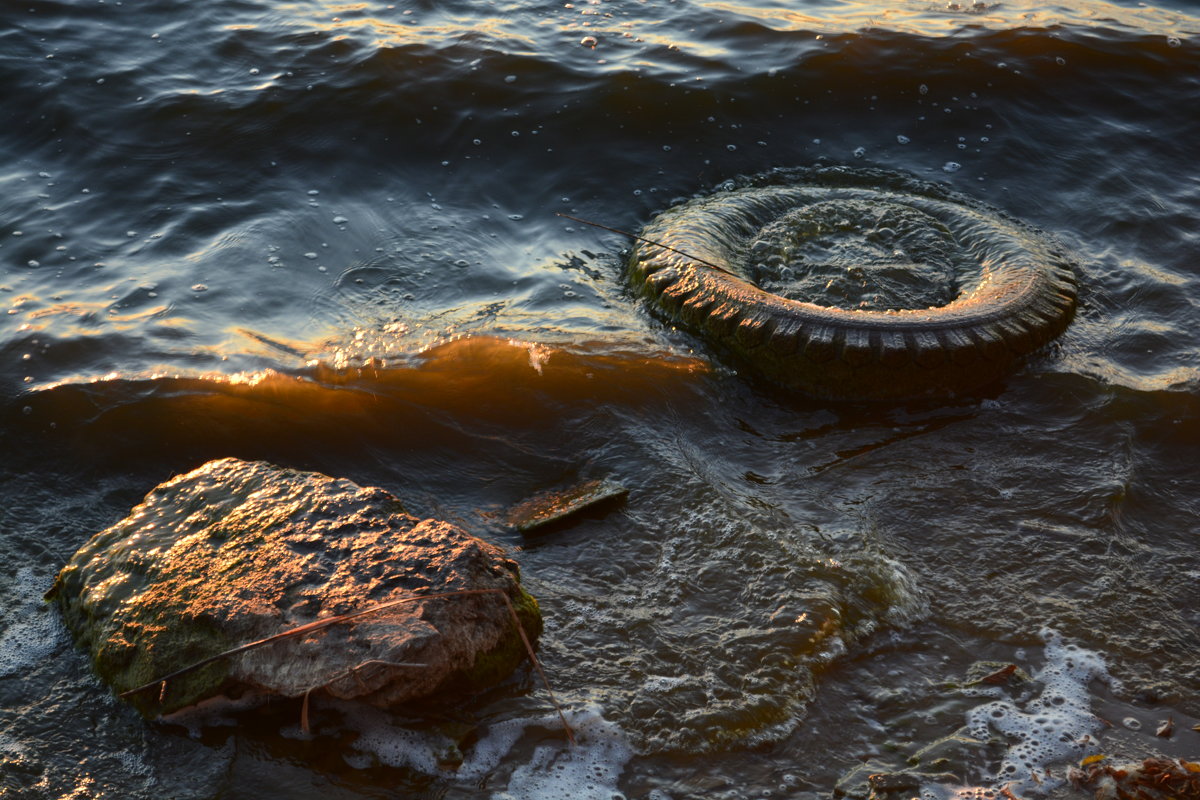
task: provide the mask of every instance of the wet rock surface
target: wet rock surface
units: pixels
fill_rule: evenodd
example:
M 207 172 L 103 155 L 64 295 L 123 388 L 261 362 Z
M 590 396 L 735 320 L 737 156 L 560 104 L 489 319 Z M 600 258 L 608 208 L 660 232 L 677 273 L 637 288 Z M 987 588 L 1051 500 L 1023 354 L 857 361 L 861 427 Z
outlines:
M 583 512 L 613 503 L 628 496 L 627 488 L 611 480 L 600 479 L 587 481 L 566 489 L 541 493 L 523 502 L 511 509 L 508 516 L 509 522 L 516 530 L 524 534 L 536 533 L 570 519 Z
M 293 697 L 317 690 L 389 708 L 438 695 L 470 693 L 504 680 L 526 655 L 503 591 L 531 640 L 541 632 L 538 603 L 520 587 L 518 566 L 500 549 L 446 522 L 413 518 L 389 492 L 318 474 L 284 469 L 265 463 L 222 458 L 158 486 L 126 518 L 94 536 L 68 561 L 51 591 L 78 643 L 90 653 L 98 674 L 121 693 L 225 651 L 304 625 L 417 595 L 475 591 L 406 602 L 223 658 L 129 699 L 146 715 L 167 713 L 215 695 L 250 691 Z

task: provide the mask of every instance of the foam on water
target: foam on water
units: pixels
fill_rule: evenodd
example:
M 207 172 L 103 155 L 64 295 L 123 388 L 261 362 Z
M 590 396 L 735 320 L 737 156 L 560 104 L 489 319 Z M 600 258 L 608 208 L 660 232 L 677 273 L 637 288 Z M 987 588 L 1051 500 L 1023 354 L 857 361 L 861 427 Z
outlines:
M 616 785 L 633 752 L 621 728 L 605 719 L 597 707 L 589 706 L 565 713 L 578 742 L 573 747 L 556 735 L 554 744 L 537 745 L 528 761 L 514 768 L 506 787 L 492 796 L 498 800 L 616 800 L 624 797 Z M 385 711 L 341 706 L 351 726 L 360 734 L 354 745 L 356 752 L 346 756 L 347 763 L 354 768 L 367 768 L 375 761 L 390 766 L 407 768 L 459 782 L 475 783 L 494 772 L 528 730 L 536 729 L 555 730 L 562 725 L 556 715 L 507 720 L 489 725 L 456 769 L 444 769 L 442 756 L 455 745 L 447 736 L 434 732 L 412 730 L 396 725 Z
M 40 663 L 66 642 L 66 633 L 59 617 L 41 598 L 50 582 L 38 577 L 30 567 L 23 567 L 16 573 L 3 596 L 3 603 L 12 622 L 0 633 L 0 678 L 15 675 Z
M 510 777 L 507 789 L 492 796 L 498 800 L 623 800 L 624 796 L 617 788 L 617 782 L 633 753 L 619 728 L 602 717 L 597 709 L 590 708 L 572 715 L 570 722 L 575 730 L 578 743 L 575 747 L 538 746 L 529 762 L 517 768 Z
M 1098 736 L 1106 726 L 1091 710 L 1090 684 L 1097 680 L 1113 685 L 1102 655 L 1065 642 L 1059 633 L 1043 629 L 1046 663 L 1032 677 L 1043 686 L 1040 694 L 1026 700 L 1004 697 L 1000 688 L 977 689 L 981 693 L 994 695 L 997 699 L 972 709 L 967 716 L 967 732 L 983 742 L 998 733 L 1011 742 L 995 776 L 995 781 L 1019 796 L 1030 794 L 1043 795 L 1063 784 L 1065 779 L 1051 772 L 1050 766 L 1077 762 L 1098 750 Z

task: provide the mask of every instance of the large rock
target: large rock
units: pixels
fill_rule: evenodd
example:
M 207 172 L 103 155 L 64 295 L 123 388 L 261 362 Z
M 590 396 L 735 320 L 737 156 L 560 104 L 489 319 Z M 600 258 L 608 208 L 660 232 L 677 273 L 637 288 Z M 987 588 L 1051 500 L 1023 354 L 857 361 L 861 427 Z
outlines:
M 319 474 L 283 469 L 264 463 L 225 459 L 212 462 L 157 487 L 126 518 L 90 539 L 65 566 L 51 592 L 78 642 L 91 653 L 98 674 L 121 693 L 213 655 L 324 618 L 354 612 L 409 595 L 496 588 L 507 594 L 531 640 L 541 632 L 537 601 L 520 588 L 518 566 L 499 549 L 444 521 L 411 517 L 390 493 Z M 402 604 L 299 636 L 287 637 L 216 662 L 168 682 L 165 692 L 143 691 L 129 698 L 146 715 L 164 714 L 214 695 L 252 691 L 295 697 L 314 690 L 388 707 L 436 695 L 476 691 L 502 680 L 523 660 L 526 651 L 502 596 L 487 593 L 428 599 Z

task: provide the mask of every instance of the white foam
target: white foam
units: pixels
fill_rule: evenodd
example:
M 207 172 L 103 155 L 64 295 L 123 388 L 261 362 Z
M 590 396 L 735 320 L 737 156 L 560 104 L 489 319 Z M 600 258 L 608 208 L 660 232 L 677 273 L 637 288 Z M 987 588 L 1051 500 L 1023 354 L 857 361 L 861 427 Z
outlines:
M 23 755 L 26 751 L 25 744 L 13 738 L 6 732 L 0 730 L 0 753 L 12 755 Z
M 1091 712 L 1089 685 L 1096 680 L 1112 683 L 1103 659 L 1099 654 L 1066 643 L 1057 632 L 1043 630 L 1046 664 L 1032 676 L 1043 685 L 1042 694 L 1020 703 L 1004 697 L 971 709 L 967 716 L 967 728 L 970 736 L 987 741 L 993 731 L 1012 741 L 995 776 L 998 785 L 1007 786 L 1017 795 L 1043 795 L 1063 784 L 1065 779 L 1051 775 L 1049 768 L 1053 764 L 1075 763 L 1098 750 L 1098 736 L 1105 724 Z
M 386 711 L 372 707 L 333 703 L 342 709 L 350 726 L 360 734 L 353 744 L 355 753 L 348 754 L 345 760 L 353 768 L 367 768 L 374 761 L 388 766 L 408 768 L 430 775 L 440 774 L 439 754 L 454 744 L 449 738 L 435 733 L 411 730 L 397 725 Z
M 632 750 L 618 727 L 604 719 L 596 709 L 587 709 L 569 717 L 579 743 L 575 747 L 539 746 L 530 761 L 513 771 L 506 790 L 492 795 L 497 800 L 623 800 L 624 796 L 616 787 L 623 769 L 632 756 Z
M 652 693 L 667 693 L 676 688 L 687 685 L 688 679 L 682 676 L 666 676 L 650 675 L 642 680 L 642 687 L 644 691 Z
M 435 732 L 417 731 L 398 726 L 387 712 L 362 706 L 355 709 L 341 705 L 352 728 L 360 734 L 345 762 L 353 768 L 366 768 L 376 762 L 395 767 L 402 767 L 472 786 L 497 770 L 519 740 L 531 729 L 557 730 L 561 724 L 556 714 L 508 720 L 488 725 L 456 770 L 442 769 L 439 756 L 455 745 L 449 738 Z M 493 795 L 496 800 L 619 800 L 623 797 L 616 784 L 633 753 L 623 732 L 616 725 L 604 719 L 598 707 L 590 706 L 566 714 L 578 744 L 538 745 L 527 762 L 514 768 L 506 787 Z
M 20 673 L 44 661 L 66 642 L 66 632 L 57 613 L 41 599 L 49 582 L 38 578 L 31 568 L 25 567 L 18 570 L 2 600 L 6 608 L 6 615 L 14 621 L 0 633 L 0 678 Z

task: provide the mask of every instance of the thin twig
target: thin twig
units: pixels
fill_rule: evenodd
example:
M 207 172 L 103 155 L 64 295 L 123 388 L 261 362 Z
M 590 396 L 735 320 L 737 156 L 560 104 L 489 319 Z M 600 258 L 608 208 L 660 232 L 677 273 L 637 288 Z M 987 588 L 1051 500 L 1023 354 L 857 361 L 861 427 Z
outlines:
M 576 741 L 572 730 L 543 670 L 507 592 L 501 589 L 468 589 L 409 596 L 348 613 L 313 621 L 231 649 L 206 658 L 139 686 L 121 693 L 120 698 L 127 698 L 154 687 L 159 687 L 159 702 L 165 699 L 167 682 L 212 663 L 282 639 L 297 636 L 384 610 L 406 603 L 429 599 L 488 594 L 498 594 L 503 600 L 511 616 L 530 659 L 540 677 L 552 703 L 555 707 L 570 743 L 574 745 Z M 313 687 L 305 692 L 302 710 L 302 729 L 307 729 L 308 695 L 318 687 Z M 402 666 L 417 666 L 409 663 Z
M 559 716 L 569 741 L 573 745 L 577 744 L 573 732 L 566 719 L 563 711 L 555 696 L 547 678 L 535 654 L 531 644 L 520 622 L 513 605 L 507 593 L 501 592 L 502 597 L 512 617 L 532 663 L 539 674 L 546 689 L 549 697 Z
M 553 212 L 558 216 L 625 236 L 684 256 L 697 262 L 740 279 L 737 274 L 726 268 L 686 252 L 623 230 L 615 228 L 560 212 Z
M 424 599 L 464 595 L 475 595 L 502 592 L 498 589 L 481 589 L 479 590 L 461 590 L 450 592 L 410 596 L 349 613 L 317 620 L 231 649 L 206 658 L 142 685 L 121 693 L 119 697 L 126 698 L 176 678 L 219 660 L 283 639 L 317 630 L 405 603 L 418 601 Z

